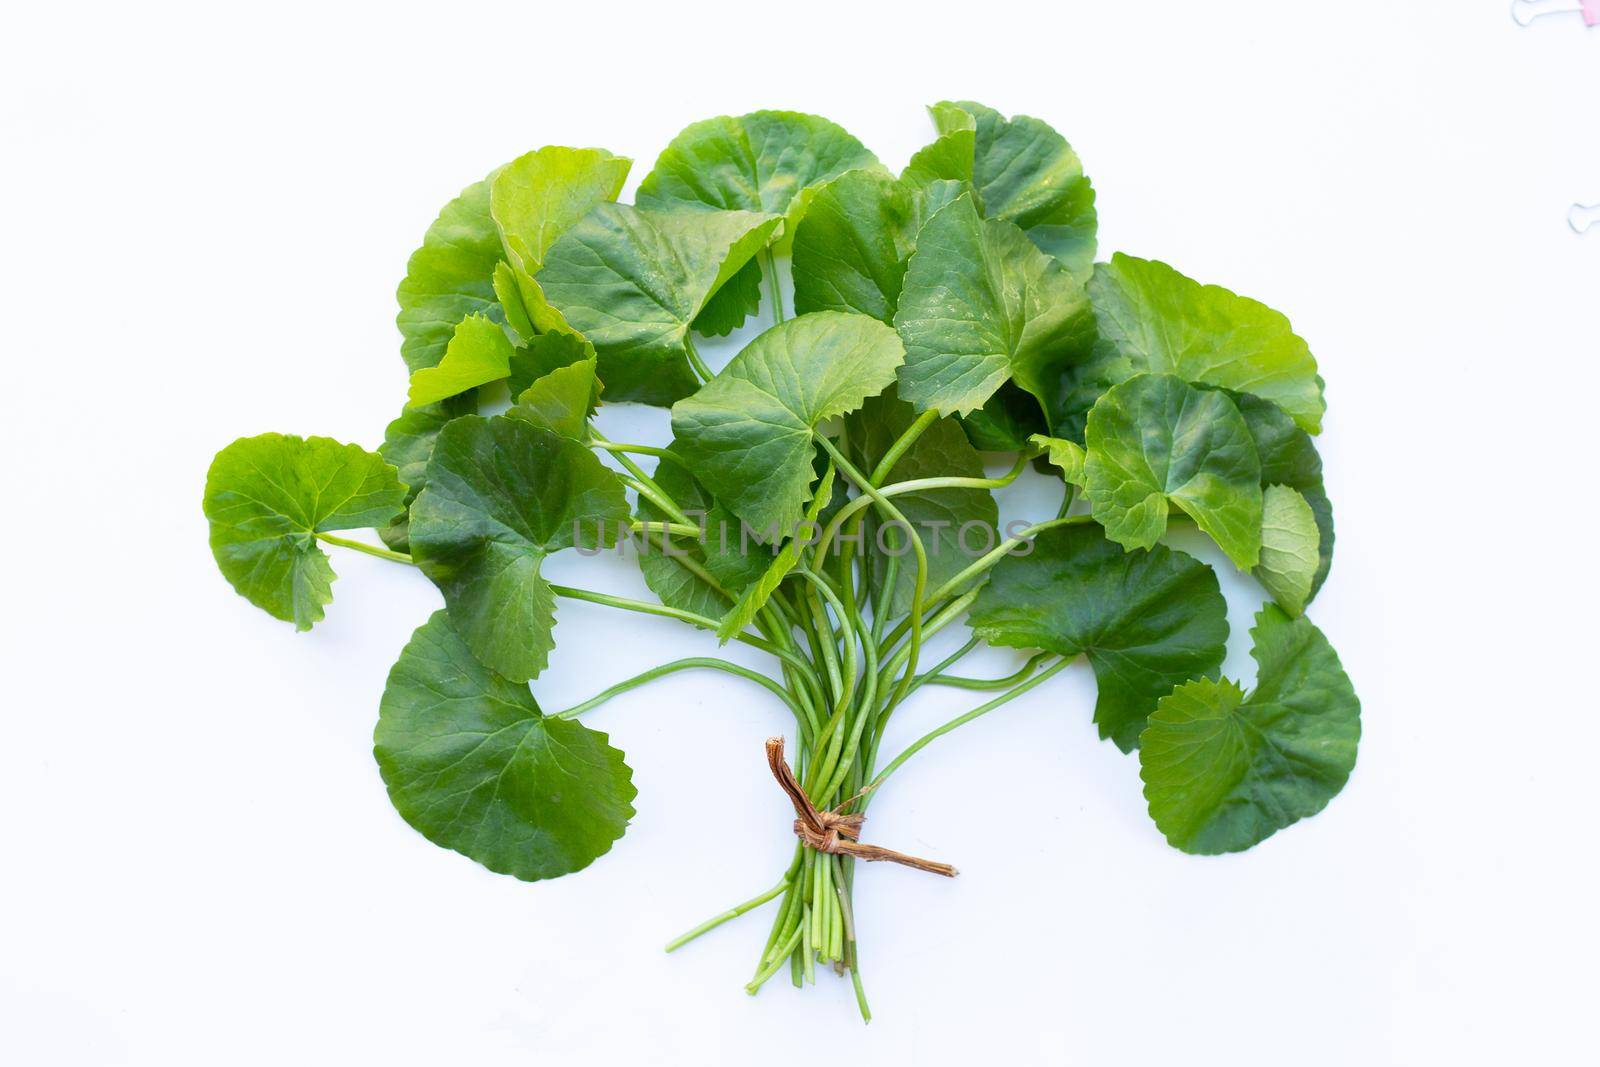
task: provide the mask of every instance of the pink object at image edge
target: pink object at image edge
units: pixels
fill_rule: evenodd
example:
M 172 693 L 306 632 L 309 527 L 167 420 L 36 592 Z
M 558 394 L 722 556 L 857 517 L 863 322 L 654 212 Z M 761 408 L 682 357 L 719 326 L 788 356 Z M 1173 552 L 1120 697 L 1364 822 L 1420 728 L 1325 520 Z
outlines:
M 1581 10 L 1586 26 L 1593 27 L 1600 25 L 1600 0 L 1581 0 Z

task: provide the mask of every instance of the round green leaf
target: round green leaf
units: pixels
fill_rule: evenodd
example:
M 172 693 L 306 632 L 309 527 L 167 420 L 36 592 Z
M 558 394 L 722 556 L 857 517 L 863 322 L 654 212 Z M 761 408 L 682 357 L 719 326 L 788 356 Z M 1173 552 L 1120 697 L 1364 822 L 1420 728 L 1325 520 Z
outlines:
M 968 413 L 980 407 L 1009 379 L 1042 400 L 1056 385 L 1060 361 L 1092 343 L 1094 324 L 1082 286 L 1060 264 L 1040 251 L 1010 222 L 980 218 L 970 194 L 964 194 L 936 212 L 920 230 L 906 273 L 894 322 L 906 346 L 906 362 L 900 373 L 900 395 L 921 410 L 936 410 L 943 414 Z
M 737 117 L 722 116 L 694 123 L 679 133 L 659 156 L 653 168 L 640 185 L 636 198 L 639 207 L 665 209 L 686 207 L 759 212 L 787 216 L 790 231 L 806 211 L 806 190 L 848 170 L 876 165 L 876 157 L 844 129 L 820 116 L 784 111 L 759 111 Z
M 561 876 L 582 869 L 609 850 L 626 829 L 637 793 L 622 753 L 609 745 L 607 736 L 580 724 L 543 715 L 527 687 L 499 676 L 477 661 L 441 610 L 416 631 L 389 675 L 374 736 L 376 761 L 395 808 L 408 823 L 434 843 L 467 856 L 491 870 L 529 881 Z
M 1310 505 L 1296 490 L 1280 485 L 1270 485 L 1264 492 L 1261 556 L 1254 575 L 1291 617 L 1300 615 L 1311 594 L 1312 583 L 1319 564 L 1317 522 Z
M 973 156 L 969 172 L 986 218 L 1012 221 L 1043 251 L 1056 258 L 1079 279 L 1087 278 L 1098 242 L 1094 191 L 1075 152 L 1061 135 L 1041 120 L 1019 115 L 1009 120 L 994 110 L 969 101 L 937 104 L 930 111 L 941 134 L 959 137 L 968 129 L 973 129 Z M 940 177 L 967 177 L 956 170 Z
M 581 444 L 515 418 L 467 416 L 449 423 L 439 434 L 427 470 L 428 484 L 411 507 L 410 542 L 415 561 L 442 592 L 454 627 L 479 659 L 489 668 L 515 681 L 526 681 L 544 670 L 553 644 L 554 595 L 540 573 L 545 557 L 566 547 L 596 548 L 613 546 L 631 516 L 620 481 Z
M 1256 690 L 1247 697 L 1235 682 L 1202 680 L 1185 684 L 1162 700 L 1141 737 L 1141 774 L 1151 815 L 1169 843 L 1188 853 L 1212 854 L 1244 850 L 1294 822 L 1317 813 L 1343 788 L 1355 763 L 1360 732 L 1360 704 L 1332 646 L 1308 619 L 1292 619 L 1271 603 L 1257 615 L 1252 653 L 1259 666 Z
M 470 315 L 482 313 L 497 321 L 503 316 L 495 294 L 494 275 L 501 258 L 501 242 L 490 213 L 490 189 L 488 180 L 471 185 L 445 207 L 426 233 L 423 243 L 409 258 L 406 275 L 396 291 L 401 310 L 396 320 L 403 337 L 402 356 L 411 372 L 440 363 L 457 324 Z
M 687 357 L 690 328 L 713 294 L 733 277 L 765 244 L 781 220 L 775 217 L 740 211 L 671 212 L 649 211 L 607 202 L 596 207 L 551 246 L 537 279 L 550 303 L 593 344 L 599 355 L 599 375 L 610 399 L 667 405 L 691 393 L 698 384 Z
M 306 630 L 324 617 L 323 607 L 331 601 L 334 572 L 315 540 L 316 533 L 384 526 L 403 511 L 405 491 L 394 468 L 377 455 L 330 439 L 270 433 L 237 440 L 216 454 L 208 472 L 202 505 L 209 522 L 211 548 L 221 572 L 238 593 L 276 618 L 293 622 L 298 630 Z
M 1202 285 L 1163 263 L 1119 254 L 1096 267 L 1088 287 L 1102 341 L 1094 350 L 1093 358 L 1071 373 L 1105 388 L 1140 372 L 1172 374 L 1182 379 L 1251 394 L 1276 403 L 1310 434 L 1319 432 L 1325 404 L 1315 361 L 1305 341 L 1294 333 L 1286 317 L 1266 306 L 1216 285 Z M 1090 386 L 1076 389 L 1079 401 L 1095 390 Z
M 1092 512 L 1111 538 L 1128 548 L 1150 548 L 1164 534 L 1171 502 L 1184 509 L 1242 570 L 1258 563 L 1261 541 L 1262 495 L 1259 460 L 1247 425 L 1230 398 L 1219 391 L 1198 389 L 1171 375 L 1140 375 L 1106 392 L 1091 411 L 1087 422 L 1085 475 Z
M 760 335 L 698 392 L 674 405 L 671 418 L 678 451 L 717 500 L 765 536 L 786 537 L 795 529 L 815 481 L 813 429 L 822 421 L 849 413 L 890 384 L 905 352 L 894 330 L 866 315 L 818 311 L 786 321 Z
M 1095 673 L 1099 692 L 1094 715 L 1101 737 L 1112 739 L 1125 753 L 1136 747 L 1147 717 L 1174 685 L 1196 678 L 1215 677 L 1224 657 L 1228 628 L 1225 603 L 1215 574 L 1208 565 L 1159 544 L 1150 551 L 1125 552 L 1089 525 L 1049 529 L 1035 539 L 1029 555 L 1002 558 L 974 603 L 969 618 L 974 632 L 993 645 L 1048 650 L 1064 656 L 1086 655 Z

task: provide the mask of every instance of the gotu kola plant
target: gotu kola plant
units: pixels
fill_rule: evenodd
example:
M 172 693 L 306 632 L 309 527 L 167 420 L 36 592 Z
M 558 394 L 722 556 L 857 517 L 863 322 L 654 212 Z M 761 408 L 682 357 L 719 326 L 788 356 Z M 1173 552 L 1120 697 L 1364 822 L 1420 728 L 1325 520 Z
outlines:
M 766 755 L 797 813 L 794 859 L 771 888 L 680 937 L 672 948 L 768 901 L 778 903 L 749 991 L 786 967 L 799 985 L 823 962 L 850 976 L 866 1016 L 852 903 L 860 860 L 889 859 L 946 875 L 954 869 L 862 841 L 864 815 L 894 771 L 929 742 L 1027 693 L 1083 656 L 1099 686 L 1092 717 L 1102 737 L 1139 759 L 1150 816 L 1170 844 L 1191 854 L 1241 851 L 1328 804 L 1354 767 L 1360 705 L 1333 649 L 1303 613 L 1330 571 L 1334 526 L 1312 435 L 1321 431 L 1324 386 L 1307 346 L 1278 311 L 1154 261 L 1119 254 L 1097 263 L 1095 194 L 1071 146 L 1045 123 L 962 102 L 933 106 L 936 136 L 897 176 L 844 129 L 813 115 L 769 111 L 693 124 L 671 141 L 628 205 L 616 202 L 631 164 L 603 150 L 545 147 L 508 163 L 446 205 L 412 257 L 397 297 L 410 396 L 376 453 L 323 438 L 261 434 L 226 446 L 212 464 L 203 498 L 217 564 L 238 593 L 276 617 L 309 629 L 332 597 L 327 544 L 417 566 L 439 588 L 444 606 L 418 628 L 388 676 L 375 733 L 376 760 L 394 806 L 423 835 L 496 871 L 535 881 L 581 870 L 612 847 L 632 817 L 635 790 L 621 752 L 579 717 L 611 696 L 680 670 L 720 670 L 761 687 L 794 716 L 793 766 L 775 738 Z M 564 711 L 543 710 L 530 687 L 554 651 L 555 604 L 564 598 L 677 620 L 770 655 L 768 674 L 708 655 L 665 663 Z M 1219 675 L 1230 624 L 1213 568 L 1163 541 L 1176 523 L 1193 524 L 1269 594 L 1251 629 L 1259 675 L 1251 691 Z M 549 554 L 612 548 L 627 539 L 658 603 L 552 584 L 542 573 Z M 992 691 L 990 698 L 892 756 L 882 749 L 891 717 L 927 685 Z M 673 440 L 661 447 L 609 441 L 592 421 L 600 400 L 670 406 Z M 1056 514 L 1000 531 L 994 495 L 1031 464 L 1061 479 Z M 728 334 L 765 304 L 774 322 L 715 374 L 696 351 L 695 336 Z M 950 673 L 982 641 L 1032 654 L 1014 675 L 989 681 Z M 924 652 L 931 637 L 966 620 L 973 638 L 935 665 Z M 983 453 L 1009 453 L 1009 471 L 987 475 Z M 375 528 L 386 549 L 341 535 Z M 792 258 L 792 296 L 774 266 Z

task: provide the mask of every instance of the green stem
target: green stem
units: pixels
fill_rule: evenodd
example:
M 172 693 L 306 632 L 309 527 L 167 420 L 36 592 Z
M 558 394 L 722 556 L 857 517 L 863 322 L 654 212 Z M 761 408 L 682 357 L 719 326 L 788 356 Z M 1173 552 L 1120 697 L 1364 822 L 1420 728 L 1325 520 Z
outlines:
M 668 535 L 692 537 L 698 537 L 700 533 L 700 527 L 688 523 L 666 522 L 654 520 L 631 520 L 630 529 L 636 533 L 663 533 Z
M 552 584 L 548 587 L 557 596 L 650 615 L 674 619 L 696 627 L 716 631 L 720 625 L 719 621 L 688 611 L 583 589 Z M 734 639 L 778 657 L 805 673 L 811 673 L 811 667 L 803 658 L 771 641 L 747 632 L 734 634 Z
M 632 485 L 639 494 L 655 504 L 673 520 L 688 525 L 692 525 L 687 516 L 669 496 L 654 481 L 649 475 L 624 452 L 613 452 L 619 462 L 633 477 Z M 591 426 L 591 439 L 596 446 L 609 450 L 613 447 L 610 442 Z M 700 534 L 697 526 L 694 533 Z
M 785 322 L 785 316 L 781 286 L 773 254 L 769 245 L 759 253 L 763 273 L 769 288 L 769 293 L 773 308 L 774 324 Z
M 715 376 L 699 354 L 694 344 L 691 333 L 685 332 L 683 339 L 685 347 L 685 353 L 692 368 L 702 382 L 708 381 Z
M 802 922 L 786 941 L 783 949 L 775 960 L 762 969 L 745 988 L 750 995 L 755 995 L 763 984 L 784 965 L 785 960 L 795 951 L 808 924 Z
M 685 670 L 696 669 L 712 669 L 745 678 L 762 686 L 777 696 L 801 720 L 803 715 L 794 698 L 785 688 L 760 673 L 722 659 L 706 657 L 692 657 L 669 662 L 650 669 L 610 687 L 586 701 L 554 714 L 554 718 L 571 719 L 602 704 L 615 697 L 659 678 Z
M 893 699 L 897 700 L 902 697 L 914 674 L 923 637 L 922 615 L 928 570 L 926 552 L 919 535 L 900 510 L 838 450 L 831 440 L 821 433 L 813 433 L 814 439 L 830 454 L 838 468 L 854 481 L 860 490 L 876 502 L 880 511 L 899 524 L 910 539 L 917 561 L 917 575 L 913 590 L 910 619 L 911 623 L 910 653 L 905 673 Z
M 391 561 L 414 565 L 414 560 L 410 555 L 326 533 L 316 533 L 316 539 L 325 543 L 353 550 Z
M 927 680 L 924 684 L 931 684 L 979 691 L 1004 689 L 1021 681 L 1030 675 L 1039 663 L 1054 654 L 1045 652 L 1031 657 L 1019 670 L 1003 678 L 989 679 L 982 679 L 950 676 L 937 673 L 919 676 Z
M 938 411 L 928 410 L 920 414 L 883 455 L 871 476 L 873 485 L 882 486 L 895 466 L 905 453 L 939 418 Z
M 1070 665 L 1071 658 L 1064 657 L 1055 664 L 996 698 L 948 722 L 924 735 L 897 756 L 870 783 L 874 791 L 897 769 L 909 758 L 928 744 L 947 733 L 986 714 L 1028 692 Z
M 594 445 L 617 455 L 630 454 L 645 455 L 667 460 L 682 465 L 683 460 L 668 449 L 631 443 L 618 443 L 605 440 L 594 435 Z
M 670 953 L 720 925 L 744 914 L 775 898 L 787 890 L 789 886 L 789 876 L 787 875 L 772 888 L 756 897 L 735 906 L 702 923 L 671 941 L 665 946 L 665 951 Z

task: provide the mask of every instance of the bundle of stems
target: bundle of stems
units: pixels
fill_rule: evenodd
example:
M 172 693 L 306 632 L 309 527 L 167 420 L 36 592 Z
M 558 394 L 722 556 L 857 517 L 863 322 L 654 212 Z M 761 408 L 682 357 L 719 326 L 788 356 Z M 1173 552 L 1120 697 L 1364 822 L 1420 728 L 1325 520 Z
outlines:
M 938 417 L 932 410 L 919 416 L 868 471 L 842 428 L 813 434 L 829 465 L 817 492 L 827 493 L 837 476 L 845 479 L 849 498 L 800 552 L 793 568 L 735 640 L 773 655 L 777 678 L 718 657 L 690 657 L 655 666 L 557 714 L 572 719 L 620 694 L 679 671 L 710 668 L 750 680 L 776 696 L 793 713 L 798 739 L 793 773 L 817 810 L 863 815 L 893 773 L 929 742 L 1025 694 L 1065 667 L 1068 660 L 1042 652 L 1006 678 L 978 679 L 947 673 L 980 644 L 974 637 L 931 668 L 923 665 L 925 643 L 963 617 L 985 572 L 1048 527 L 1089 521 L 1086 515 L 1067 516 L 1074 494 L 1069 484 L 1057 516 L 1015 532 L 937 587 L 928 588 L 928 549 L 920 532 L 895 504 L 895 496 L 941 489 L 999 489 L 1014 482 L 1035 453 L 1023 452 L 1009 471 L 997 477 L 940 477 L 888 482 L 897 463 Z M 850 976 L 863 1019 L 871 1019 L 861 975 L 858 932 L 852 903 L 858 863 L 854 857 L 819 852 L 797 842 L 791 862 L 773 887 L 708 919 L 667 944 L 669 952 L 768 902 L 781 901 L 746 991 L 753 994 L 786 966 L 795 985 L 813 981 L 818 964 Z M 620 462 L 625 483 L 668 519 L 634 521 L 631 533 L 661 551 L 676 546 L 672 557 L 733 603 L 735 599 L 686 550 L 703 531 L 686 510 L 632 457 L 649 456 L 661 463 L 678 462 L 668 449 L 609 441 L 595 429 L 591 443 Z M 895 712 L 925 685 L 950 686 L 999 694 L 925 734 L 879 767 L 886 730 Z M 552 584 L 556 596 L 684 622 L 699 629 L 717 630 L 721 620 L 681 609 L 578 588 Z M 320 541 L 411 564 L 408 555 L 321 533 Z M 909 609 L 896 613 L 894 595 L 902 568 L 914 568 Z M 712 374 L 697 354 L 690 361 L 704 380 Z M 860 551 L 870 540 L 892 550 L 876 553 Z

